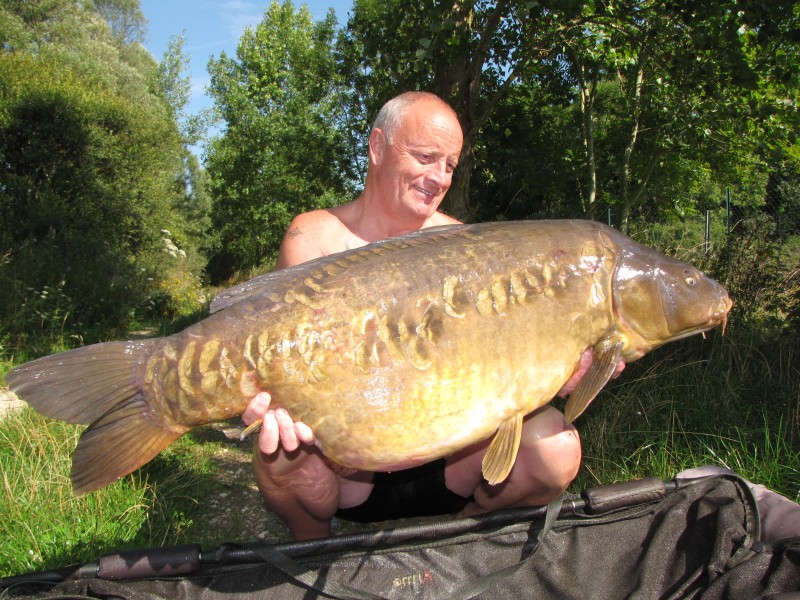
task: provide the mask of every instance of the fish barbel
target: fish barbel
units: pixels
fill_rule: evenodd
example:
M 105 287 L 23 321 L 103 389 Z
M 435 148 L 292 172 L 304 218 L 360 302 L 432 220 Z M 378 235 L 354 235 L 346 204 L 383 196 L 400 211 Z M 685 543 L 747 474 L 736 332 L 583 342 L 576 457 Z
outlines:
M 386 240 L 264 275 L 226 292 L 213 301 L 212 315 L 175 335 L 147 340 L 100 343 L 41 358 L 17 367 L 5 377 L 12 390 L 45 416 L 87 425 L 73 454 L 72 480 L 76 494 L 99 489 L 146 463 L 180 436 L 198 426 L 239 416 L 255 394 L 264 389 L 296 419 L 312 427 L 319 449 L 335 463 L 360 470 L 393 471 L 421 464 L 493 436 L 483 464 L 484 477 L 493 485 L 505 479 L 516 457 L 523 417 L 551 400 L 568 380 L 587 348 L 594 354 L 592 364 L 567 402 L 566 415 L 570 422 L 581 413 L 610 378 L 620 357 L 630 363 L 665 342 L 708 330 L 725 321 L 732 304 L 725 289 L 693 267 L 638 244 L 612 228 L 587 220 L 488 223 L 437 227 Z

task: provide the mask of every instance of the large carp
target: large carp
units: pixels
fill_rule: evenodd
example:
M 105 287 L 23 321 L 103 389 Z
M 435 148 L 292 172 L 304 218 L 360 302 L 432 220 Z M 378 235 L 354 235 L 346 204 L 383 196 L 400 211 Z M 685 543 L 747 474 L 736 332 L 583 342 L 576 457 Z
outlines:
M 5 377 L 11 388 L 45 416 L 88 425 L 73 454 L 72 481 L 77 494 L 99 489 L 146 463 L 181 435 L 198 426 L 236 417 L 259 390 L 266 390 L 297 419 L 311 426 L 322 453 L 343 466 L 366 470 L 397 470 L 427 462 L 494 435 L 482 467 L 489 483 L 502 482 L 516 459 L 523 417 L 551 400 L 575 371 L 583 353 L 591 348 L 594 360 L 566 405 L 567 419 L 575 419 L 607 382 L 620 358 L 630 362 L 666 342 L 707 330 L 725 321 L 731 302 L 725 290 L 693 267 L 656 252 L 597 222 L 575 220 L 491 223 L 432 228 L 319 259 L 254 279 L 224 294 L 213 303 L 211 316 L 175 335 L 155 339 L 97 344 L 38 359 L 14 369 Z

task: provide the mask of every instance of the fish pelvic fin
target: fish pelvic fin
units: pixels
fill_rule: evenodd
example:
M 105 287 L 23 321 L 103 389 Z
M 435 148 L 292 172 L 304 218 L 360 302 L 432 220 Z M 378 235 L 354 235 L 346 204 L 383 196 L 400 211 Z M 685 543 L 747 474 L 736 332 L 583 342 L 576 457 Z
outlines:
M 570 396 L 565 407 L 565 417 L 567 422 L 571 423 L 584 412 L 613 374 L 620 359 L 624 345 L 624 341 L 616 337 L 609 337 L 600 341 L 594 348 L 592 364 L 579 382 L 576 388 Z
M 523 420 L 523 414 L 518 414 L 502 423 L 487 450 L 482 461 L 482 474 L 490 485 L 495 485 L 505 481 L 516 459 L 521 439 Z
M 191 428 L 184 427 L 169 427 L 154 420 L 143 393 L 139 392 L 98 419 L 84 431 L 72 456 L 71 478 L 75 494 L 80 495 L 97 490 L 112 483 L 145 464 Z

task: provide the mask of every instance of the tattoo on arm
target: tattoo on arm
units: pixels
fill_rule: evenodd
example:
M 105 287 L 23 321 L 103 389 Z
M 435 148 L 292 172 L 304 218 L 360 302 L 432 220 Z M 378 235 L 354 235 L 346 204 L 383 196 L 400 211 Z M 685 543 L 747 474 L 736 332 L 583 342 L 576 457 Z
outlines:
M 302 231 L 298 227 L 294 227 L 294 228 L 288 231 L 286 235 L 290 238 L 298 237 L 296 236 L 302 235 Z

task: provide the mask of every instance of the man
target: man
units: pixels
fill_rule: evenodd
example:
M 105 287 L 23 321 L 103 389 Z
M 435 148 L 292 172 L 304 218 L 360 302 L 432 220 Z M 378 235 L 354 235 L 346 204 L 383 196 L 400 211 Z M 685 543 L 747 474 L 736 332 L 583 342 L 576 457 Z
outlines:
M 242 416 L 246 424 L 263 417 L 264 421 L 254 452 L 254 469 L 258 485 L 269 507 L 284 520 L 297 540 L 329 536 L 332 518 L 337 514 L 356 520 L 381 520 L 406 515 L 410 507 L 412 514 L 442 514 L 449 511 L 469 515 L 515 506 L 544 505 L 564 492 L 577 473 L 582 456 L 578 433 L 555 408 L 545 406 L 526 418 L 518 458 L 506 481 L 492 487 L 481 478 L 481 461 L 490 440 L 466 448 L 439 462 L 395 474 L 352 473 L 328 461 L 313 445 L 313 433 L 304 423 L 294 423 L 282 407 L 270 407 L 270 394 L 261 392 L 252 400 Z M 363 193 L 353 201 L 331 209 L 314 211 L 295 217 L 282 242 L 276 267 L 282 268 L 419 229 L 458 222 L 437 210 L 450 185 L 464 138 L 455 112 L 437 96 L 421 92 L 408 92 L 388 102 L 380 112 L 369 138 L 369 165 Z M 573 388 L 577 374 L 563 391 Z

